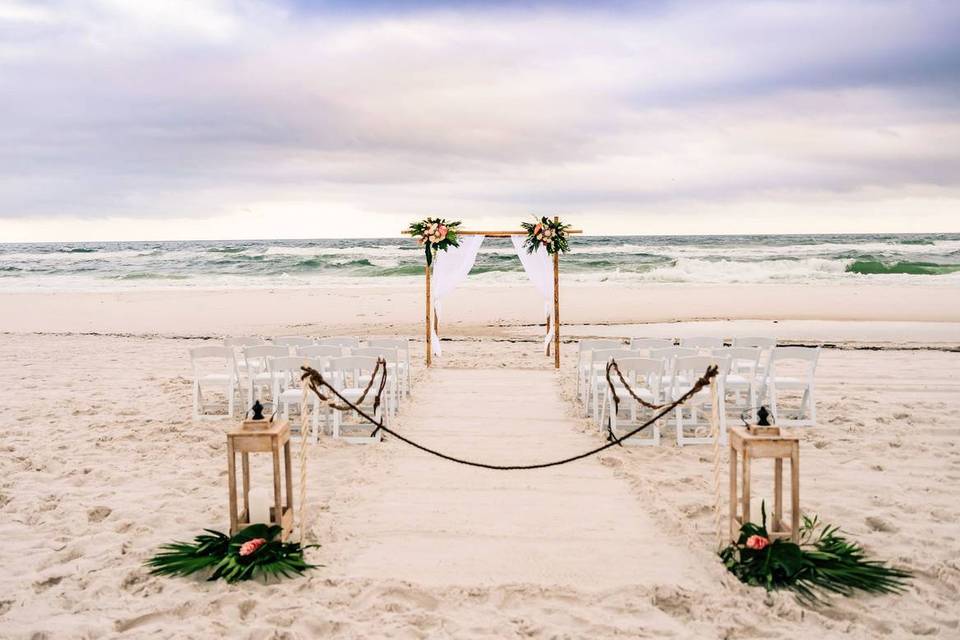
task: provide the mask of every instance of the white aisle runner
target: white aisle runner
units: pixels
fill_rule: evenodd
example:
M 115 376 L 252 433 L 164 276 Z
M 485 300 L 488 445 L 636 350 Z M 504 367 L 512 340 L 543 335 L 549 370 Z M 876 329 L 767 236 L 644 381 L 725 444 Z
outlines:
M 683 583 L 697 571 L 683 548 L 659 532 L 630 488 L 596 457 L 555 468 L 531 471 L 492 471 L 453 464 L 393 441 L 382 444 L 386 451 L 366 451 L 368 467 L 350 494 L 350 503 L 335 506 L 336 530 L 349 533 L 350 538 L 323 544 L 339 563 L 330 569 L 343 576 L 403 580 L 426 585 L 474 585 L 516 583 L 575 586 L 590 589 L 636 584 Z M 559 392 L 554 371 L 433 369 L 426 374 L 403 418 L 391 426 L 427 445 L 460 457 L 501 464 L 541 462 L 585 451 L 602 441 L 578 431 Z M 334 482 L 351 482 L 351 478 L 333 478 Z

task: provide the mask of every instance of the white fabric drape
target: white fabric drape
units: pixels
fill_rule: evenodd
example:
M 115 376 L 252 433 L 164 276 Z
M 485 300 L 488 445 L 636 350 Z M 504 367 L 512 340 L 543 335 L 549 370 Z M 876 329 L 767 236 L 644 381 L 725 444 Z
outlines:
M 484 240 L 484 236 L 470 236 L 461 236 L 458 247 L 451 247 L 446 251 L 437 251 L 433 263 L 433 270 L 431 282 L 431 298 L 433 306 L 434 317 L 439 319 L 442 300 L 454 290 L 466 277 L 474 265 L 478 251 Z M 435 356 L 440 356 L 442 352 L 440 340 L 436 330 L 431 333 L 432 350 Z
M 554 288 L 553 277 L 553 267 L 551 258 L 547 251 L 541 246 L 533 253 L 528 253 L 524 246 L 525 236 L 521 235 L 514 235 L 510 238 L 527 275 L 544 299 L 544 313 L 548 321 L 548 329 L 544 341 L 545 349 L 550 343 L 554 334 L 553 309 Z

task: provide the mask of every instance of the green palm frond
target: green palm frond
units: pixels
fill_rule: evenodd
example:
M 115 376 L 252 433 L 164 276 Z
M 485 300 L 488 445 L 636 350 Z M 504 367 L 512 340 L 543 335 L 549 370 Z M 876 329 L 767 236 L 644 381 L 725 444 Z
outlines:
M 727 569 L 745 583 L 758 586 L 763 585 L 767 590 L 786 588 L 793 590 L 802 603 L 810 605 L 828 604 L 825 596 L 832 594 L 849 596 L 859 591 L 870 593 L 899 593 L 904 591 L 912 574 L 908 571 L 892 567 L 883 562 L 868 559 L 866 552 L 860 545 L 841 536 L 837 526 L 821 524 L 817 517 L 804 517 L 799 545 L 782 539 L 774 540 L 762 549 L 751 549 L 745 545 L 751 536 L 769 537 L 763 524 L 746 523 L 742 526 L 738 540 L 720 551 L 719 555 Z
M 229 582 L 247 580 L 260 576 L 268 578 L 293 577 L 317 566 L 307 563 L 303 557 L 304 550 L 318 545 L 302 546 L 298 543 L 286 543 L 277 539 L 282 530 L 276 525 L 255 524 L 245 528 L 231 538 L 220 532 L 207 530 L 208 534 L 197 536 L 193 543 L 175 542 L 161 546 L 159 552 L 145 563 L 151 568 L 151 574 L 184 576 L 206 570 L 211 570 L 210 581 L 223 579 Z M 240 556 L 240 549 L 246 542 L 262 537 L 266 542 L 247 556 Z

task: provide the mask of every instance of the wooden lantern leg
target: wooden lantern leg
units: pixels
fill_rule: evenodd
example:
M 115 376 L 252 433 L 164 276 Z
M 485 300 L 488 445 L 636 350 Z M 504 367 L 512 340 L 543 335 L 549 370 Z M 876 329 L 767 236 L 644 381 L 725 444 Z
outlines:
M 751 521 L 751 509 L 750 505 L 751 499 L 751 461 L 749 452 L 746 448 L 743 453 L 742 468 L 742 488 L 741 507 L 742 523 L 746 523 Z
M 791 527 L 792 539 L 795 543 L 799 543 L 800 510 L 799 505 L 799 444 L 796 442 L 791 454 Z
M 774 462 L 774 503 L 773 516 L 770 528 L 770 531 L 775 532 L 781 531 L 782 515 L 783 501 L 782 497 L 783 485 L 783 458 L 776 458 Z
M 241 453 L 241 460 L 242 484 L 243 502 L 245 521 L 250 522 L 249 492 L 250 488 L 250 478 L 249 453 Z
M 271 522 L 275 524 L 281 524 L 282 520 L 281 481 L 280 472 L 280 459 L 278 442 L 274 439 L 272 443 L 273 471 L 274 507 L 274 511 L 271 517 Z
M 229 504 L 230 536 L 236 532 L 238 526 L 237 505 L 236 473 L 235 454 L 232 441 L 228 440 L 227 446 L 228 466 L 228 488 Z M 246 501 L 246 492 L 243 497 Z
M 730 487 L 729 508 L 730 532 L 731 540 L 735 540 L 740 536 L 736 526 L 737 514 L 737 503 L 738 493 L 737 480 L 738 452 L 731 446 L 729 453 L 730 457 L 729 482 Z

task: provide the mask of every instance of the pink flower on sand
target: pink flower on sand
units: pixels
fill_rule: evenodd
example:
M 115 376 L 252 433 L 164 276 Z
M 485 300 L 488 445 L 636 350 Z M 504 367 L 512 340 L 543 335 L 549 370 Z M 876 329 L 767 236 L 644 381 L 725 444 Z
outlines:
M 264 538 L 255 538 L 246 542 L 240 547 L 239 554 L 242 558 L 253 554 L 262 546 L 267 542 Z
M 768 538 L 758 535 L 752 535 L 746 540 L 745 547 L 755 550 L 761 550 L 765 548 L 770 544 L 770 540 Z

